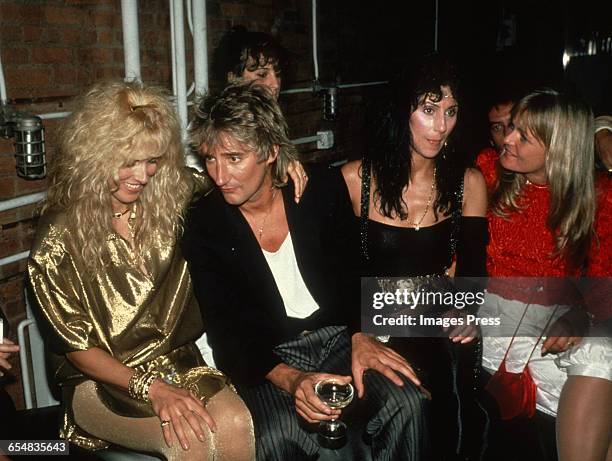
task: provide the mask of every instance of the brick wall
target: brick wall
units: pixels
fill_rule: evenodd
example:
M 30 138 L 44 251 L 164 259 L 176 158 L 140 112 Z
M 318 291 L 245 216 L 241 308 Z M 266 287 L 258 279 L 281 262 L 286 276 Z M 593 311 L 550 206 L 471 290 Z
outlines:
M 9 99 L 21 110 L 37 113 L 45 113 L 70 110 L 72 97 L 97 80 L 122 77 L 124 72 L 120 6 L 120 0 L 0 0 L 0 50 Z M 276 33 L 294 56 L 290 81 L 284 80 L 284 88 L 309 86 L 312 78 L 311 31 L 310 0 L 209 0 L 207 4 L 209 35 L 209 50 L 213 50 L 224 32 L 233 25 L 241 24 L 250 29 Z M 377 89 L 358 90 L 346 90 L 341 96 L 340 121 L 331 123 L 322 121 L 322 99 L 309 94 L 283 95 L 281 101 L 291 127 L 292 137 L 312 136 L 318 129 L 334 129 L 338 146 L 328 151 L 316 151 L 313 144 L 300 147 L 305 161 L 326 161 L 361 153 L 362 98 Z M 144 82 L 159 84 L 171 89 L 170 44 L 170 21 L 167 0 L 147 0 L 139 2 L 139 22 L 142 75 Z M 29 249 L 36 228 L 37 204 L 0 213 L 0 258 Z M 15 340 L 16 327 L 25 316 L 23 293 L 25 259 L 8 265 L 0 266 L 0 306 L 11 324 L 11 339 Z M 16 177 L 12 141 L 0 139 L 0 200 L 46 190 L 46 180 L 29 181 Z M 334 23 L 337 19 L 333 5 L 326 3 L 320 31 L 332 38 L 321 42 L 321 59 L 322 77 L 329 80 L 330 69 L 338 54 Z M 15 355 L 12 359 L 13 368 L 5 385 L 20 409 L 23 405 L 18 359 Z M 53 158 L 56 131 L 60 120 L 45 120 L 48 160 Z M 188 78 L 191 78 L 191 35 L 186 31 Z

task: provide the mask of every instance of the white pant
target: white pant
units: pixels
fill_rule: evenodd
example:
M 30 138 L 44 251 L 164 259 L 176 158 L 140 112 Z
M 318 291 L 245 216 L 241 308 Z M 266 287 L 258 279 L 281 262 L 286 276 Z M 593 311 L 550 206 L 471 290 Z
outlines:
M 537 387 L 536 408 L 555 417 L 560 394 L 568 375 L 589 376 L 612 380 L 612 339 L 608 337 L 585 337 L 579 344 L 560 354 L 548 354 L 542 358 L 541 349 L 545 335 L 539 342 L 529 362 L 529 370 Z M 502 326 L 496 330 L 485 330 L 483 340 L 483 367 L 493 374 L 498 369 L 510 343 L 512 335 L 527 305 L 520 301 L 506 299 L 488 292 L 479 315 L 485 317 L 500 317 Z M 531 304 L 527 310 L 519 331 L 519 336 L 515 337 L 506 360 L 506 370 L 515 373 L 522 371 L 533 348 L 555 307 Z M 568 310 L 569 306 L 558 306 L 551 323 Z

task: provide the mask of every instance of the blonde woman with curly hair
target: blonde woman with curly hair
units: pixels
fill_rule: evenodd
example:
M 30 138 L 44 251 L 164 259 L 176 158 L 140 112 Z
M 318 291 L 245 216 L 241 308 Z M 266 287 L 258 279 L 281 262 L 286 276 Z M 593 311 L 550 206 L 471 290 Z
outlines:
M 194 342 L 204 330 L 185 262 L 176 241 L 181 231 L 182 213 L 192 196 L 207 187 L 207 181 L 183 168 L 179 125 L 173 108 L 163 90 L 134 83 L 113 82 L 96 85 L 85 94 L 61 130 L 49 190 L 28 267 L 31 286 L 40 307 L 42 325 L 46 328 L 56 380 L 61 387 L 64 413 L 60 430 L 61 436 L 86 449 L 101 449 L 112 443 L 131 449 L 160 455 L 166 459 L 249 460 L 254 458 L 253 428 L 249 412 L 223 373 L 206 366 Z
M 591 109 L 575 97 L 548 89 L 534 91 L 522 98 L 513 108 L 511 132 L 504 138 L 504 148 L 498 163 L 492 158 L 480 157 L 477 162 L 486 175 L 499 175 L 489 219 L 490 241 L 487 250 L 487 269 L 491 277 L 484 308 L 487 316 L 501 316 L 502 322 L 514 320 L 514 337 L 484 337 L 483 366 L 491 371 L 519 373 L 526 367 L 536 386 L 535 404 L 539 410 L 557 418 L 557 444 L 560 460 L 602 461 L 612 454 L 612 340 L 604 326 L 611 318 L 609 294 L 612 271 L 612 197 L 608 178 L 594 174 L 594 125 Z M 587 281 L 584 298 L 576 288 L 575 278 L 582 275 L 593 277 Z M 522 412 L 517 408 L 509 408 L 505 419 Z M 583 306 L 590 312 L 591 323 Z

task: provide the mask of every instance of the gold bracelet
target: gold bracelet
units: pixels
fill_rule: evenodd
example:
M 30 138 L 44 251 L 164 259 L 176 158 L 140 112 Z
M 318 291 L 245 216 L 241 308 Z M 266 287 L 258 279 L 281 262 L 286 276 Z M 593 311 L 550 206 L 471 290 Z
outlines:
M 147 379 L 143 379 L 143 385 L 140 396 L 142 400 L 146 402 L 150 402 L 149 395 L 149 390 L 152 383 L 156 378 L 157 380 L 157 374 L 154 372 L 149 372 L 145 374 L 146 378 Z
M 153 371 L 145 372 L 136 369 L 129 381 L 128 388 L 128 394 L 133 399 L 145 402 L 150 402 L 148 395 L 149 389 L 153 381 L 158 377 L 157 373 Z
M 128 385 L 128 392 L 129 396 L 133 399 L 138 399 L 138 395 L 137 388 L 138 382 L 144 373 L 141 371 L 137 369 L 135 369 L 135 370 L 131 377 L 130 378 Z

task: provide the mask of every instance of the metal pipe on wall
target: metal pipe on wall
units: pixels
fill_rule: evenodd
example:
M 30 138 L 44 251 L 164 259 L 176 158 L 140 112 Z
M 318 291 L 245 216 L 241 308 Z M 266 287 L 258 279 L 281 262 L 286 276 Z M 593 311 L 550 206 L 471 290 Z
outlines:
M 0 212 L 10 210 L 24 206 L 37 203 L 44 199 L 46 195 L 45 191 L 36 193 L 25 195 L 6 200 L 0 202 Z M 28 258 L 30 251 L 23 251 L 18 253 L 1 258 L 0 259 L 0 266 L 7 265 Z
M 173 80 L 175 84 L 176 105 L 183 138 L 183 142 L 186 138 L 186 131 L 188 124 L 188 111 L 186 75 L 185 39 L 184 20 L 184 9 L 182 0 L 170 0 L 170 5 L 171 9 L 170 13 L 173 32 L 172 34 L 173 66 Z M 197 169 L 201 169 L 199 158 L 186 150 L 185 153 L 185 159 L 186 165 Z
M 173 95 L 176 96 L 177 92 L 176 69 L 175 42 L 174 44 L 175 37 L 175 33 L 174 14 L 173 15 L 174 7 L 174 0 L 169 0 L 170 18 L 170 36 L 171 44 L 170 48 L 171 54 L 172 80 L 172 87 Z
M 125 75 L 125 80 L 130 81 L 134 80 L 142 82 L 141 75 L 139 40 L 138 9 L 138 0 L 121 0 L 122 30 L 123 36 Z
M 0 58 L 0 104 L 5 105 L 7 101 L 7 93 L 4 74 L 2 65 L 1 56 Z
M 38 114 L 39 117 L 44 120 L 57 119 L 68 117 L 71 113 L 72 112 L 56 112 L 52 113 Z
M 319 77 L 318 51 L 317 23 L 317 0 L 312 0 L 312 36 L 313 54 L 314 76 L 315 81 L 318 81 Z
M 434 51 L 438 51 L 438 34 L 439 12 L 439 0 L 435 0 L 435 7 L 434 28 Z
M 372 82 L 355 83 L 349 84 L 340 84 L 336 86 L 339 88 L 352 88 L 369 86 L 382 85 L 390 83 L 387 81 L 374 81 Z
M 1 266 L 9 264 L 28 258 L 30 253 L 29 251 L 24 251 L 19 253 L 11 255 L 6 257 L 0 258 L 0 266 Z
M 297 145 L 310 143 L 315 142 L 316 142 L 321 138 L 317 135 L 313 136 L 310 136 L 306 137 L 298 138 L 291 140 L 292 144 Z
M 170 12 L 173 18 L 174 27 L 173 33 L 173 37 L 174 60 L 176 76 L 176 82 L 177 110 L 181 127 L 184 131 L 187 125 L 187 101 L 186 95 L 187 91 L 186 78 L 185 49 L 184 24 L 184 9 L 182 0 L 171 0 L 172 11 Z
M 36 203 L 44 199 L 46 195 L 46 192 L 39 192 L 26 195 L 20 196 L 10 199 L 1 201 L 0 204 L 0 212 L 6 211 L 28 205 Z
M 389 81 L 374 81 L 372 82 L 353 83 L 347 84 L 341 84 L 337 85 L 337 88 L 352 88 L 370 86 L 380 85 L 387 84 Z M 282 94 L 312 93 L 314 91 L 312 87 L 306 87 L 302 88 L 298 88 L 286 90 L 281 91 L 281 95 Z M 321 87 L 322 89 L 325 87 Z
M 206 0 L 192 0 L 191 4 L 191 8 L 193 20 L 193 37 L 195 93 L 196 97 L 204 94 L 208 91 L 209 85 L 208 58 L 207 33 L 207 23 Z

